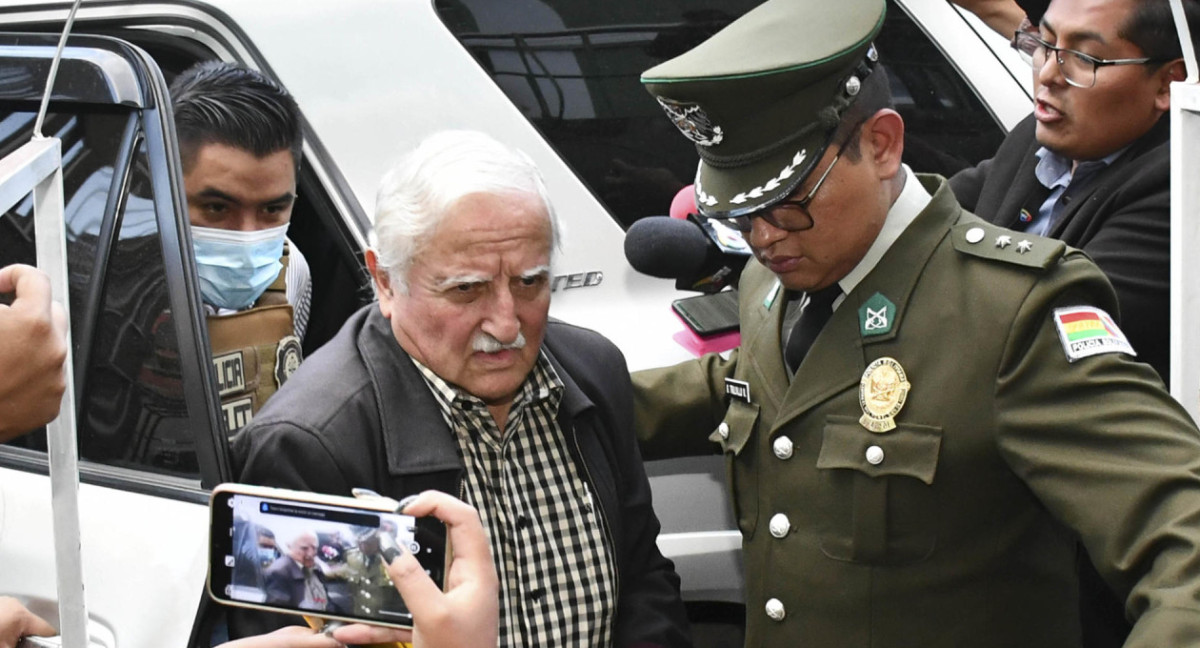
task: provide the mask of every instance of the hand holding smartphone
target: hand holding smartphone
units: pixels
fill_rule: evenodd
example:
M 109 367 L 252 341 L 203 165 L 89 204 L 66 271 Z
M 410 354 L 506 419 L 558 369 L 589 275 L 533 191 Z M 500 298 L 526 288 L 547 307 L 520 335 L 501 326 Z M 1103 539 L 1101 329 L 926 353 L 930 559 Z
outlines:
M 360 499 L 225 483 L 213 490 L 211 501 L 209 595 L 220 603 L 257 609 L 402 628 L 412 627 L 413 614 L 392 583 L 387 568 L 391 558 L 404 553 L 411 554 L 438 589 L 443 586 L 448 552 L 445 525 L 434 517 L 417 517 L 396 513 L 390 500 Z
M 404 511 L 417 516 L 432 516 L 442 520 L 448 529 L 449 542 L 454 548 L 443 588 L 436 586 L 423 572 L 416 558 L 406 552 L 388 566 L 393 579 L 410 606 L 415 621 L 412 631 L 355 624 L 332 631 L 333 637 L 342 643 L 356 645 L 389 642 L 412 642 L 413 648 L 495 648 L 498 638 L 498 597 L 499 587 L 489 544 L 478 514 L 472 507 L 444 493 L 426 490 L 408 504 Z

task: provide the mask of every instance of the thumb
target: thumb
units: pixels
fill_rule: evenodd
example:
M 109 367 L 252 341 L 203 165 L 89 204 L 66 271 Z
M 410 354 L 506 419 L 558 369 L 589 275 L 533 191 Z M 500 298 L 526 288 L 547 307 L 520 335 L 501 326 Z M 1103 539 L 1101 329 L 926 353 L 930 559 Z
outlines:
M 443 593 L 425 571 L 415 556 L 405 547 L 397 545 L 398 553 L 386 567 L 392 581 L 399 592 L 405 604 L 416 619 L 433 612 L 434 608 L 438 606 Z

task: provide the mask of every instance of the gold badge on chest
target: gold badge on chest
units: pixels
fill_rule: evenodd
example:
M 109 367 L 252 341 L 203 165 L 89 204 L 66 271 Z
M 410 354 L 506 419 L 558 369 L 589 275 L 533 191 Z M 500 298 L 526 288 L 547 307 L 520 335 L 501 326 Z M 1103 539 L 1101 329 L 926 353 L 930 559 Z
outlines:
M 867 366 L 860 381 L 859 399 L 863 414 L 859 421 L 862 426 L 875 433 L 888 432 L 896 427 L 894 418 L 904 406 L 907 395 L 911 388 L 903 368 L 897 361 L 889 357 L 884 357 L 876 360 Z

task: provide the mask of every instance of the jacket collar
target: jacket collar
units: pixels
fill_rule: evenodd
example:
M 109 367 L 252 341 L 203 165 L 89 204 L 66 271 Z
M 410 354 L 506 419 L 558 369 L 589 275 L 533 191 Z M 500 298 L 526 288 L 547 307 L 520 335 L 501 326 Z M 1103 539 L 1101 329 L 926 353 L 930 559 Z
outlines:
M 1118 182 L 1113 182 L 1113 178 L 1119 178 L 1128 173 L 1127 169 L 1134 161 L 1147 152 L 1161 145 L 1169 145 L 1170 135 L 1170 118 L 1165 113 L 1152 128 L 1134 142 L 1104 169 L 1100 171 L 1082 187 L 1079 192 L 1073 195 L 1070 204 L 1065 206 L 1048 233 L 1049 238 L 1062 238 L 1062 234 L 1074 217 L 1087 202 L 1089 198 L 1103 187 L 1119 186 Z M 1034 165 L 1036 166 L 1036 156 L 1032 156 Z
M 382 431 L 388 473 L 397 476 L 452 470 L 461 470 L 463 466 L 450 430 L 429 387 L 409 356 L 396 341 L 388 319 L 383 316 L 377 303 L 366 306 L 369 311 L 357 337 L 357 347 L 370 378 Z M 568 431 L 571 419 L 593 405 L 550 350 L 551 345 L 544 343 L 542 348 L 564 385 L 563 398 L 559 406 L 558 420 L 563 430 Z M 553 322 L 546 329 L 547 340 L 552 338 Z
M 788 389 L 774 427 L 778 427 L 827 399 L 859 382 L 867 364 L 865 346 L 873 342 L 893 339 L 902 327 L 907 305 L 924 267 L 962 212 L 945 180 L 935 176 L 915 176 L 932 195 L 931 201 L 883 256 L 873 271 L 859 283 L 835 312 L 815 342 Z M 878 292 L 896 305 L 889 333 L 864 339 L 860 332 L 860 310 Z M 774 357 L 781 366 L 782 360 L 778 351 Z M 861 353 L 847 352 L 857 348 Z

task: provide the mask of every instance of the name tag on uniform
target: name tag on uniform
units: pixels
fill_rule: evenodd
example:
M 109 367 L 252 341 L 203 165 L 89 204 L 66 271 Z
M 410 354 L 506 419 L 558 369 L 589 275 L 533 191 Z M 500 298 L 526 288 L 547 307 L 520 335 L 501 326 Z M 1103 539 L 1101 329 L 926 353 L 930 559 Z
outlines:
M 725 392 L 728 397 L 748 403 L 751 403 L 750 394 L 750 390 L 748 382 L 726 378 L 725 381 Z
M 223 397 L 229 394 L 245 390 L 245 378 L 244 365 L 241 351 L 236 351 L 212 358 L 214 367 L 219 396 Z

